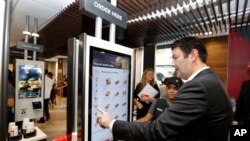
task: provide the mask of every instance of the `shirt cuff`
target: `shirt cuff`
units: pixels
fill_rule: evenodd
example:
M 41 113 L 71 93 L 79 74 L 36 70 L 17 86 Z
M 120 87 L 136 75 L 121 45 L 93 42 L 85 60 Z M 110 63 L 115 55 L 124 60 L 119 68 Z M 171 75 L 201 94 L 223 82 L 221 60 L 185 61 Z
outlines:
M 114 118 L 114 121 L 113 119 L 109 125 L 109 130 L 112 132 L 113 125 L 116 120 Z
M 232 124 L 233 125 L 237 125 L 240 124 L 236 121 L 233 121 Z

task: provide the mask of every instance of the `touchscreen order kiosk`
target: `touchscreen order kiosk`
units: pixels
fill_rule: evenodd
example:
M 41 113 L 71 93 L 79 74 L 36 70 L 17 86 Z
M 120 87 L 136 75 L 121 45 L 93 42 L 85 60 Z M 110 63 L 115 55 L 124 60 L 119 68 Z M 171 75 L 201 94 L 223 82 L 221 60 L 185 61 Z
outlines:
M 132 88 L 133 68 L 133 57 L 134 53 L 133 49 L 128 48 L 123 46 L 85 35 L 85 36 L 86 62 L 90 62 L 86 64 L 86 74 L 87 78 L 85 84 L 85 116 L 83 120 L 85 125 L 84 132 L 84 140 L 87 141 L 113 140 L 111 132 L 107 129 L 103 129 L 96 123 L 96 119 L 99 113 L 96 108 L 98 107 L 104 110 L 110 114 L 115 118 L 121 120 L 130 121 L 132 116 L 132 95 L 131 97 L 133 86 Z
M 27 117 L 31 119 L 41 117 L 43 116 L 43 91 L 44 73 L 43 75 L 44 67 L 44 62 L 40 61 L 36 61 L 26 60 L 16 59 L 16 71 L 15 102 L 15 121 L 22 121 L 24 117 L 25 118 Z

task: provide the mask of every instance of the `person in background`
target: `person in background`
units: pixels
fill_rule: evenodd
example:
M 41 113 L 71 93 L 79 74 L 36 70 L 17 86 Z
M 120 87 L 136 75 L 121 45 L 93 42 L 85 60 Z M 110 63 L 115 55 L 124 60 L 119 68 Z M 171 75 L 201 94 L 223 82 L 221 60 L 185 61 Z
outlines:
M 113 135 L 113 140 L 127 140 L 160 141 L 172 139 L 179 141 L 228 141 L 229 130 L 232 123 L 233 114 L 231 104 L 228 96 L 222 83 L 210 68 L 206 65 L 207 55 L 207 50 L 201 40 L 196 37 L 186 37 L 174 42 L 171 46 L 172 51 L 173 65 L 177 72 L 177 77 L 187 80 L 182 86 L 178 92 L 171 106 L 165 109 L 164 111 L 156 120 L 142 123 L 117 120 L 112 117 L 106 112 L 99 108 L 96 109 L 101 113 L 96 120 L 99 125 L 103 128 L 109 128 Z
M 137 112 L 137 119 L 144 117 L 147 113 L 149 108 L 150 107 L 152 102 L 154 102 L 156 98 L 159 98 L 159 94 L 158 94 L 154 97 L 141 97 L 138 95 L 143 88 L 144 88 L 147 83 L 151 85 L 153 87 L 159 92 L 159 88 L 154 78 L 154 73 L 153 69 L 149 68 L 146 68 L 143 73 L 141 80 L 141 82 L 137 84 L 136 88 L 134 92 L 133 101 L 137 108 L 136 110 Z
M 169 80 L 165 82 L 167 87 L 166 89 L 167 91 L 165 98 L 166 97 L 165 99 L 155 99 L 157 100 L 153 103 L 152 104 L 146 115 L 146 116 L 143 117 L 135 121 L 138 122 L 144 122 L 154 120 L 167 108 L 171 105 L 174 100 L 175 97 L 178 91 L 182 85 L 183 83 L 181 79 L 176 77 L 171 77 L 166 79 Z
M 64 75 L 63 86 L 63 96 L 66 97 L 67 97 L 67 87 L 68 75 L 66 74 Z
M 54 82 L 51 90 L 50 98 L 52 107 L 53 109 L 54 103 L 56 106 L 56 93 L 55 88 L 55 84 Z M 51 72 L 48 72 L 48 76 L 55 82 L 53 75 Z
M 44 85 L 45 83 L 44 96 L 44 111 L 46 119 L 47 120 L 51 119 L 50 118 L 49 108 L 48 106 L 50 98 L 51 91 L 54 83 L 54 80 L 50 78 L 48 74 L 48 70 L 46 68 L 45 70 L 45 81 Z M 44 123 L 45 122 L 45 118 L 43 117 L 42 116 L 38 122 L 40 123 Z
M 249 76 L 249 78 L 245 81 L 242 83 L 241 88 L 240 94 L 238 99 L 237 101 L 235 114 L 234 119 L 234 124 L 236 124 L 245 125 L 249 127 L 250 125 L 250 61 L 247 67 L 247 73 Z
M 160 87 L 160 98 L 166 99 L 167 97 L 166 98 L 167 94 L 167 84 L 169 77 L 165 77 L 163 81 L 162 82 L 161 86 Z
M 14 114 L 13 110 L 15 102 L 14 101 L 15 93 L 15 89 L 13 83 L 14 85 L 14 77 L 12 71 L 8 70 L 8 89 L 7 93 L 8 91 L 7 98 L 7 121 L 8 123 L 16 121 L 15 120 Z

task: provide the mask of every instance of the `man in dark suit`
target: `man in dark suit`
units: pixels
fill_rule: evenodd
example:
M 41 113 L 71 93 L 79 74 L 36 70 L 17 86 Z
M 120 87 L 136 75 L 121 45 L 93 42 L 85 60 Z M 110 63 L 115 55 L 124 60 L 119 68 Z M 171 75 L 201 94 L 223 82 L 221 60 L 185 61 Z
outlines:
M 232 108 L 227 94 L 221 82 L 206 64 L 207 54 L 206 48 L 198 38 L 194 37 L 187 37 L 174 42 L 172 46 L 172 52 L 173 64 L 176 70 L 177 76 L 188 81 L 181 87 L 174 101 L 170 107 L 164 110 L 164 112 L 155 120 L 151 122 L 141 123 L 130 122 L 115 120 L 107 113 L 100 109 L 98 109 L 101 113 L 97 120 L 101 127 L 108 128 L 112 131 L 114 139 L 134 140 L 157 141 L 174 139 L 180 141 L 227 141 L 230 127 L 232 120 Z
M 240 94 L 238 99 L 237 102 L 236 110 L 234 118 L 235 122 L 236 120 L 236 124 L 244 125 L 249 126 L 250 126 L 250 61 L 247 67 L 247 72 L 249 76 L 249 79 L 243 82 L 241 88 Z

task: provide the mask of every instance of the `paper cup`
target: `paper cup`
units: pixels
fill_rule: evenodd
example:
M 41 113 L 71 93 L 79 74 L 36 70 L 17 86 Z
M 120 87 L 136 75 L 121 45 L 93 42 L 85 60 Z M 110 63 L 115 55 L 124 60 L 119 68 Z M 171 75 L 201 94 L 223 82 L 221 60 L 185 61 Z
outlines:
M 10 122 L 8 126 L 8 133 L 10 133 L 10 131 L 11 127 L 16 125 L 15 122 Z
M 14 125 L 15 126 L 11 126 L 10 129 L 10 135 L 11 137 L 19 135 L 18 134 L 18 126 Z
M 28 130 L 30 131 L 28 132 L 34 132 L 34 122 L 29 122 L 27 129 Z

